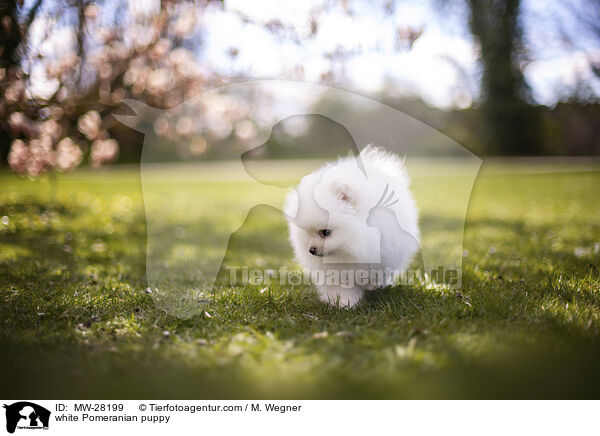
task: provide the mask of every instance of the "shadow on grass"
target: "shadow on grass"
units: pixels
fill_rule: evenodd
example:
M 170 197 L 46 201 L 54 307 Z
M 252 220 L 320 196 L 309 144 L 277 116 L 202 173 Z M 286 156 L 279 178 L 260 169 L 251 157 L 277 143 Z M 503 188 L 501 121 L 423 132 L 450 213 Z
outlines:
M 546 275 L 550 272 L 554 272 L 582 277 L 600 271 L 600 252 L 593 248 L 598 242 L 593 236 L 600 234 L 600 225 L 591 222 L 584 228 L 568 233 L 563 230 L 573 224 L 558 221 L 551 224 L 534 224 L 521 219 L 506 219 L 498 220 L 477 218 L 468 220 L 465 227 L 464 245 L 470 256 L 463 261 L 466 265 L 477 263 L 485 263 L 486 269 L 495 270 L 497 275 L 508 275 L 513 277 L 539 280 L 539 274 Z M 578 248 L 584 250 L 587 246 L 587 252 L 581 255 L 575 254 Z
M 199 317 L 186 320 L 164 318 L 154 325 L 140 321 L 140 327 L 123 332 L 124 326 L 107 322 L 82 332 L 72 330 L 55 336 L 2 338 L 4 355 L 11 358 L 0 361 L 0 372 L 20 375 L 5 380 L 4 391 L 7 396 L 46 398 L 214 398 L 340 398 L 596 398 L 600 383 L 596 375 L 600 351 L 593 341 L 571 336 L 560 330 L 525 321 L 483 320 L 464 301 L 467 296 L 411 289 L 391 289 L 386 296 L 374 294 L 358 311 L 342 311 L 323 306 L 309 298 L 278 291 L 261 299 L 256 289 L 253 295 L 232 294 L 224 296 L 211 307 L 212 318 Z

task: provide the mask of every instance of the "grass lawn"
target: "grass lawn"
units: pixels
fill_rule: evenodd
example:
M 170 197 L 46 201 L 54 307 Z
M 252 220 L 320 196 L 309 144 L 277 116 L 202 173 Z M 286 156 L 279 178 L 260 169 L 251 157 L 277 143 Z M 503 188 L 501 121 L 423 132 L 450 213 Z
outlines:
M 155 304 L 152 294 L 147 292 L 146 257 L 147 229 L 157 224 L 146 220 L 139 172 L 132 168 L 98 172 L 83 170 L 48 181 L 29 181 L 7 173 L 0 174 L 0 342 L 3 397 L 10 398 L 598 398 L 600 386 L 600 169 L 553 163 L 540 168 L 507 163 L 485 164 L 470 200 L 464 236 L 463 285 L 461 292 L 402 287 L 372 293 L 357 311 L 338 310 L 321 304 L 309 287 L 229 288 L 209 299 L 198 314 L 182 320 Z M 220 184 L 199 180 L 193 188 L 207 198 L 220 198 L 220 207 L 197 215 L 184 201 L 180 210 L 168 210 L 172 223 L 181 234 L 195 233 L 206 245 L 188 247 L 185 256 L 203 256 L 237 210 L 240 197 L 252 203 L 252 194 L 242 179 Z M 257 209 L 230 241 L 226 261 L 264 267 L 293 266 L 284 221 L 270 210 Z M 424 198 L 444 197 L 453 187 L 415 181 L 414 188 Z M 452 211 L 440 210 L 433 201 L 421 205 L 422 219 L 452 219 Z M 147 201 L 146 207 L 160 209 L 160 201 Z

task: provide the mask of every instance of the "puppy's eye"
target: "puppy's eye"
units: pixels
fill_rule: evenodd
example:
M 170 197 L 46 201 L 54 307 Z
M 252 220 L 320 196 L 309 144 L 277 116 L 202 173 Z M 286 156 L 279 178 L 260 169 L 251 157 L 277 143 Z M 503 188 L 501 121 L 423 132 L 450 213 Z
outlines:
M 321 237 L 327 237 L 331 234 L 331 230 L 327 229 L 322 229 L 318 231 L 318 232 Z

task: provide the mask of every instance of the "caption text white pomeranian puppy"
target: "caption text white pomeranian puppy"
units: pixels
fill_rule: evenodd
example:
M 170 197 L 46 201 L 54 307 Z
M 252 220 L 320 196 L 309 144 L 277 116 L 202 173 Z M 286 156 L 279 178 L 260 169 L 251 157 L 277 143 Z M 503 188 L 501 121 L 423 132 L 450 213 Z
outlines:
M 321 299 L 326 302 L 348 308 L 354 307 L 361 299 L 365 290 L 392 284 L 393 278 L 388 275 L 383 282 L 375 282 L 373 277 L 382 277 L 372 273 L 387 270 L 401 271 L 406 269 L 419 248 L 418 212 L 415 201 L 409 189 L 409 179 L 403 160 L 379 147 L 366 146 L 357 158 L 351 155 L 328 164 L 303 178 L 295 190 L 288 193 L 284 210 L 289 224 L 290 239 L 297 261 L 313 277 L 322 277 L 315 284 Z M 353 275 L 352 280 L 340 282 L 343 277 L 347 279 L 349 274 Z

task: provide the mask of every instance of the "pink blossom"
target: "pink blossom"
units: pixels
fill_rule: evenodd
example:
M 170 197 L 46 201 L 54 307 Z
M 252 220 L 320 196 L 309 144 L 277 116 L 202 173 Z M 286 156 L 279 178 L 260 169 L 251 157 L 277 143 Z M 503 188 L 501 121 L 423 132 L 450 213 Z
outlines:
M 108 139 L 104 140 L 97 140 L 93 142 L 91 149 L 90 160 L 92 165 L 98 166 L 106 162 L 110 162 L 115 160 L 118 156 L 118 144 L 116 140 L 112 139 Z
M 66 137 L 59 142 L 57 146 L 57 151 L 56 166 L 59 171 L 68 171 L 76 167 L 81 163 L 82 159 L 82 153 L 80 148 L 75 144 L 71 138 Z
M 97 111 L 93 110 L 81 116 L 78 121 L 77 126 L 79 131 L 85 135 L 88 139 L 92 140 L 96 139 L 100 130 L 101 119 L 100 115 Z
M 17 139 L 12 142 L 10 151 L 8 157 L 8 162 L 11 168 L 15 171 L 21 174 L 26 173 L 27 169 L 27 162 L 30 155 L 29 150 L 24 141 Z

